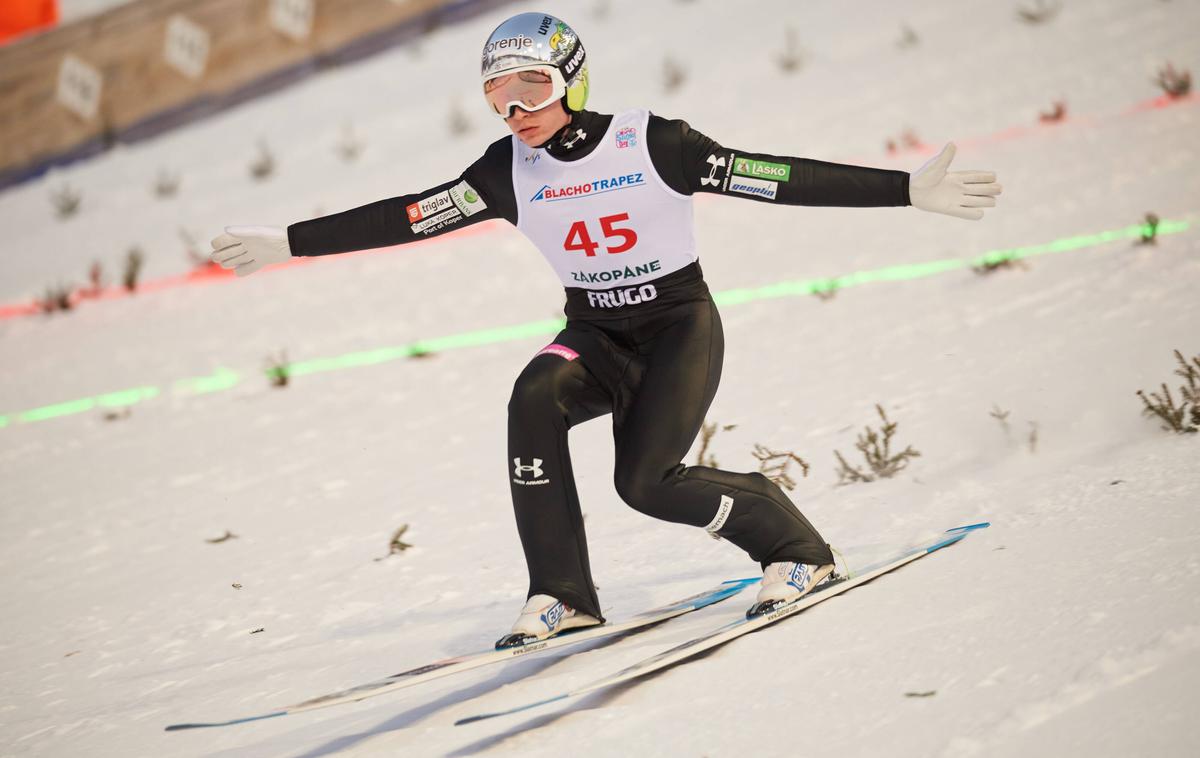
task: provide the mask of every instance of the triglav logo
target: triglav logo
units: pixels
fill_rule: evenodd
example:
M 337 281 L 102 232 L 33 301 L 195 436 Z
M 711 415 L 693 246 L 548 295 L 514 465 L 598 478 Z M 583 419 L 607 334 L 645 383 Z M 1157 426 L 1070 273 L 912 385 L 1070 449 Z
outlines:
M 723 171 L 726 165 L 726 159 L 723 157 L 718 158 L 714 153 L 707 158 L 707 162 L 710 164 L 711 168 L 708 176 L 701 179 L 702 186 L 717 186 L 722 182 L 717 176 L 718 169 Z
M 528 486 L 545 484 L 549 483 L 549 478 L 543 478 L 544 470 L 540 467 L 544 459 L 532 458 L 532 465 L 523 465 L 520 458 L 518 457 L 513 459 L 515 476 L 512 481 L 517 484 Z M 526 473 L 534 477 L 532 480 L 525 480 Z

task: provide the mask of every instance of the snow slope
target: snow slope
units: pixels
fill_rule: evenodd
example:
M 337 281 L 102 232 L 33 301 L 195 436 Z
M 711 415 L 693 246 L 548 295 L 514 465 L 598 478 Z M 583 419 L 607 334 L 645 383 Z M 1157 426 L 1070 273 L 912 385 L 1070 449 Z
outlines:
M 553 332 L 301 375 L 278 391 L 258 375 L 269 352 L 311 362 L 496 327 L 551 321 L 561 315 L 561 291 L 539 254 L 502 225 L 406 249 L 341 256 L 211 284 L 86 304 L 68 315 L 0 320 L 0 476 L 0 678 L 0 755 L 322 756 L 327 755 L 629 755 L 1058 756 L 1197 755 L 1200 739 L 1190 725 L 1200 687 L 1200 474 L 1196 438 L 1168 435 L 1142 416 L 1134 391 L 1174 379 L 1171 349 L 1200 354 L 1200 189 L 1196 99 L 1152 108 L 1154 70 L 1167 61 L 1200 72 L 1194 2 L 1071 2 L 1051 24 L 1028 27 L 1007 3 L 766 3 L 751 12 L 713 1 L 693 2 L 557 4 L 590 48 L 596 110 L 648 105 L 736 147 L 915 171 L 928 151 L 883 155 L 882 141 L 911 126 L 930 147 L 957 140 L 956 169 L 993 168 L 1006 188 L 999 205 L 977 224 L 906 209 L 777 208 L 719 197 L 697 200 L 697 231 L 705 273 L 715 293 L 953 259 L 1126 228 L 1151 210 L 1180 229 L 1143 248 L 1125 237 L 1028 257 L 1026 266 L 978 276 L 966 268 L 846 287 L 833 298 L 721 296 L 727 346 L 723 383 L 709 419 L 737 426 L 712 440 L 721 466 L 751 470 L 753 443 L 794 451 L 814 465 L 792 496 L 835 546 L 907 542 L 955 525 L 990 519 L 993 528 L 789 621 L 642 681 L 534 712 L 457 728 L 453 721 L 591 681 L 742 609 L 741 599 L 576 656 L 534 657 L 354 705 L 216 731 L 163 733 L 166 723 L 245 716 L 492 642 L 523 602 L 526 577 L 505 487 L 505 407 L 513 378 Z M 449 180 L 504 131 L 476 98 L 475 49 L 503 14 L 498 12 L 144 144 L 125 148 L 0 195 L 0 303 L 27 299 L 57 280 L 81 280 L 93 258 L 112 270 L 134 243 L 148 251 L 148 278 L 186 272 L 179 228 L 206 240 L 227 223 L 284 223 Z M 624 506 L 612 491 L 610 428 L 600 419 L 572 432 L 572 450 L 602 600 L 617 616 L 756 570 L 736 549 L 684 527 L 651 521 Z M 921 456 L 895 480 L 836 488 L 833 449 L 848 454 L 879 401 Z M 18 420 L 27 410 L 137 387 L 154 389 L 117 422 L 95 409 L 41 421 Z M 64 181 L 84 191 L 83 211 L 65 223 L 54 220 L 47 195 Z M 790 77 L 772 65 L 787 26 L 795 26 L 807 63 Z M 279 174 L 259 185 L 246 177 L 260 136 L 279 155 Z M 360 162 L 344 164 L 333 151 L 346 122 L 368 145 Z M 658 76 L 665 56 L 688 64 L 689 81 L 665 95 Z M 182 173 L 180 195 L 161 202 L 149 190 L 160 168 Z M 242 377 L 225 390 L 197 393 L 189 382 L 225 369 Z M 1066 123 L 1037 127 L 1036 115 L 1064 96 L 1071 111 Z M 456 139 L 444 127 L 454 106 L 468 115 L 474 131 Z M 414 548 L 377 562 L 400 523 Z M 902 23 L 921 35 L 918 48 L 897 49 Z

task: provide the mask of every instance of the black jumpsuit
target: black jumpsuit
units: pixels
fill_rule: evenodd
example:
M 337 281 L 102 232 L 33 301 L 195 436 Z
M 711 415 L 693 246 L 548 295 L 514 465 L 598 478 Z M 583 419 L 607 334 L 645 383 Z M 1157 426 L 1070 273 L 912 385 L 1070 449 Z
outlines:
M 701 428 L 719 382 L 723 357 L 721 320 L 696 262 L 652 281 L 654 298 L 645 300 L 621 286 L 605 291 L 566 287 L 566 328 L 532 359 L 516 380 L 509 404 L 507 467 L 516 518 L 530 576 L 529 595 L 545 593 L 598 618 L 602 617 L 589 566 L 584 526 L 568 453 L 568 430 L 576 424 L 612 413 L 616 460 L 614 481 L 618 495 L 632 507 L 655 518 L 701 527 L 741 548 L 762 565 L 782 560 L 822 565 L 833 561 L 829 546 L 778 486 L 759 473 L 737 473 L 681 463 Z M 319 255 L 388 246 L 430 237 L 487 219 L 502 218 L 516 225 L 517 211 L 512 179 L 513 144 L 509 137 L 497 141 L 457 179 L 421 193 L 401 196 L 288 227 L 290 246 L 294 255 Z M 780 204 L 823 206 L 908 206 L 908 173 L 734 150 L 722 146 L 682 122 L 651 116 L 646 135 L 652 165 L 666 184 L 679 193 L 729 193 L 729 171 L 736 157 L 790 167 L 773 198 L 740 194 L 731 195 Z M 591 153 L 606 132 L 612 116 L 586 111 L 572 115 L 571 124 L 544 148 L 561 161 L 574 161 Z M 474 206 L 463 198 L 465 187 L 483 199 Z M 438 198 L 453 198 L 454 205 L 441 205 Z

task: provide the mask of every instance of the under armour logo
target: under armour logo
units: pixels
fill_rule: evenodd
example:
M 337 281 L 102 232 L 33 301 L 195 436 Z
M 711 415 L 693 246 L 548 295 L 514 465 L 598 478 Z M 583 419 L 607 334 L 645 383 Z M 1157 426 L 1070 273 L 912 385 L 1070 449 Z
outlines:
M 711 166 L 710 172 L 708 176 L 701 179 L 701 186 L 716 186 L 720 184 L 720 180 L 716 178 L 717 171 L 726 167 L 726 159 L 723 157 L 719 158 L 714 154 L 708 156 L 707 161 Z
M 541 466 L 543 459 L 533 458 L 533 464 L 528 466 L 522 465 L 519 457 L 514 459 L 514 474 L 519 477 L 523 477 L 527 471 L 535 478 L 539 478 L 543 476 L 543 470 Z
M 579 140 L 586 139 L 587 135 L 585 131 L 581 128 L 576 130 L 575 136 L 568 140 L 563 142 L 564 147 L 571 149 Z

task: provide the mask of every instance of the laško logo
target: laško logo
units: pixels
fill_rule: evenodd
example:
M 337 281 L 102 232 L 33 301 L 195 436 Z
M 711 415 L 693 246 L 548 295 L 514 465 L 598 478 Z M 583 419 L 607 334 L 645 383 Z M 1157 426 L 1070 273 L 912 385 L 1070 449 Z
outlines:
M 531 198 L 530 202 L 544 201 L 548 202 L 573 199 L 590 195 L 626 189 L 645 184 L 644 174 L 640 172 L 575 184 L 561 185 L 557 186 L 545 185 Z

